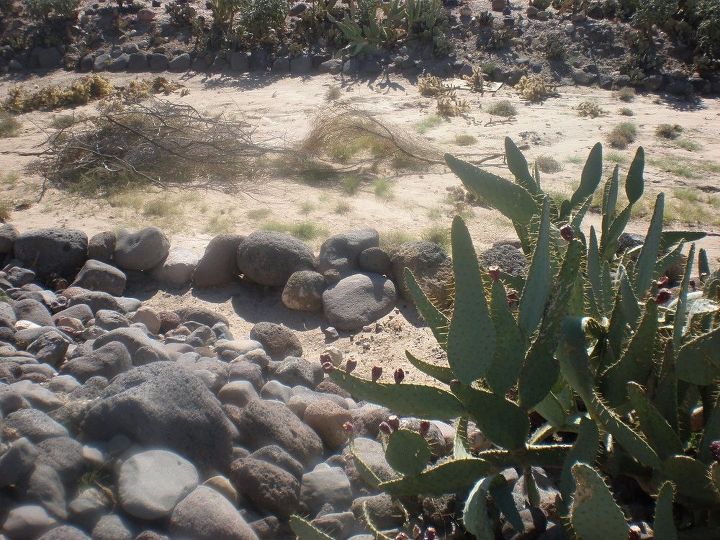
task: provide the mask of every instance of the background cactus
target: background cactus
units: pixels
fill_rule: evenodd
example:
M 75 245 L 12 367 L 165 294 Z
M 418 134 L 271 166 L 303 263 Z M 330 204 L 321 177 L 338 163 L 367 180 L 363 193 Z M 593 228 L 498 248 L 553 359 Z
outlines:
M 624 182 L 627 205 L 618 211 L 619 171 L 616 166 L 602 188 L 602 223 L 586 237 L 581 223 L 602 180 L 602 146 L 593 146 L 575 193 L 558 205 L 542 190 L 538 169 L 531 173 L 527 161 L 510 139 L 506 139 L 506 159 L 515 181 L 507 180 L 448 155 L 446 161 L 468 188 L 511 219 L 531 264 L 526 278 L 512 278 L 520 301 L 508 302 L 508 277 L 494 269 L 481 269 L 467 228 L 459 216 L 453 221 L 451 234 L 455 293 L 453 313 L 443 312 L 425 295 L 409 271 L 405 272 L 416 306 L 449 358 L 447 367 L 428 363 L 407 353 L 408 360 L 417 369 L 436 379 L 436 385 L 387 384 L 365 380 L 337 368 L 330 375 L 335 382 L 358 398 L 381 404 L 397 413 L 429 419 L 455 419 L 457 432 L 453 457 L 433 463 L 430 450 L 422 435 L 401 428 L 383 436 L 388 460 L 398 474 L 394 479 L 379 481 L 357 455 L 360 472 L 372 476 L 371 482 L 396 497 L 466 492 L 463 519 L 465 530 L 479 538 L 493 538 L 499 511 L 518 533 L 524 527 L 500 470 L 510 466 L 522 468 L 530 505 L 537 499 L 533 465 L 557 471 L 562 499 L 559 504 L 568 532 L 584 539 L 629 537 L 628 517 L 614 500 L 606 478 L 630 476 L 656 500 L 655 529 L 656 538 L 712 538 L 720 528 L 720 496 L 716 441 L 720 436 L 720 334 L 718 298 L 720 274 L 711 272 L 705 252 L 698 253 L 699 281 L 691 281 L 696 247 L 685 248 L 685 243 L 703 237 L 698 232 L 662 231 L 664 196 L 658 195 L 643 246 L 617 255 L 618 240 L 630 219 L 632 208 L 643 196 L 644 151 L 638 149 Z M 472 453 L 467 442 L 468 419 L 473 421 L 492 444 L 491 449 Z M 664 273 L 685 258 L 685 271 L 675 299 L 666 292 Z M 707 294 L 691 290 L 691 284 L 704 283 Z

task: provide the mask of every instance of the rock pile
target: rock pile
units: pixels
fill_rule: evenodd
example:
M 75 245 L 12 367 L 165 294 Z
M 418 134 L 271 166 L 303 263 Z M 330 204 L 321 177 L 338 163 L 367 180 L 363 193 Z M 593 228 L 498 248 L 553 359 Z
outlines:
M 283 300 L 293 309 L 323 310 L 331 323 L 342 329 L 357 329 L 388 312 L 396 302 L 396 288 L 389 274 L 375 273 L 360 261 L 384 261 L 389 272 L 391 257 L 380 250 L 377 232 L 368 230 L 334 236 L 324 243 L 317 262 L 308 246 L 277 233 L 253 233 L 246 238 L 225 235 L 212 241 L 200 259 L 173 250 L 163 232 L 152 228 L 133 233 L 103 234 L 89 239 L 77 230 L 47 229 L 19 234 L 11 229 L 6 265 L 0 273 L 0 467 L 0 538 L 92 539 L 172 538 L 256 540 L 293 538 L 286 519 L 295 512 L 307 516 L 336 538 L 372 539 L 362 518 L 364 502 L 376 523 L 386 529 L 397 529 L 405 519 L 393 501 L 365 482 L 349 456 L 348 435 L 365 462 L 381 479 L 394 475 L 377 440 L 379 425 L 391 412 L 372 404 L 360 403 L 326 379 L 319 359 L 305 359 L 298 337 L 282 325 L 258 322 L 248 336 L 232 336 L 226 317 L 201 307 L 159 312 L 124 294 L 129 274 L 169 280 L 172 285 L 220 285 L 241 275 L 256 282 L 283 288 Z M 453 427 L 437 422 L 428 433 L 438 457 L 452 451 Z

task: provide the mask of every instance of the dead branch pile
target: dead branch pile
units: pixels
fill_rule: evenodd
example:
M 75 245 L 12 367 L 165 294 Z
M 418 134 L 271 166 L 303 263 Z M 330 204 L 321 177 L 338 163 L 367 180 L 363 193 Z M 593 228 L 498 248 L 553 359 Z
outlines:
M 241 184 L 250 189 L 249 180 L 254 178 L 258 168 L 258 161 L 271 151 L 270 147 L 253 140 L 254 128 L 246 122 L 222 115 L 212 116 L 203 115 L 192 106 L 154 99 L 147 103 L 107 110 L 98 116 L 82 120 L 51 135 L 45 155 L 36 165 L 38 172 L 58 186 L 91 194 L 108 193 L 140 184 L 154 184 L 162 187 L 184 185 L 200 186 L 228 190 Z

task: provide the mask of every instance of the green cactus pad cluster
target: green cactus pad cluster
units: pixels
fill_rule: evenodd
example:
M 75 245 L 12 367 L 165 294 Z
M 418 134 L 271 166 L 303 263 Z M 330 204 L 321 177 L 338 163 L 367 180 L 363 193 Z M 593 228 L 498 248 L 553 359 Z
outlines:
M 716 463 L 720 434 L 720 272 L 711 270 L 707 253 L 687 244 L 703 237 L 701 232 L 663 231 L 664 195 L 658 194 L 643 246 L 618 253 L 619 240 L 644 192 L 644 150 L 638 150 L 622 183 L 617 165 L 603 183 L 602 145 L 593 146 L 574 194 L 558 203 L 542 190 L 537 166 L 533 171 L 515 143 L 505 139 L 506 161 L 514 179 L 508 180 L 448 155 L 445 160 L 466 186 L 512 222 L 530 264 L 525 278 L 487 270 L 480 265 L 468 230 L 460 217 L 454 218 L 451 233 L 455 296 L 451 310 L 435 306 L 407 268 L 404 273 L 417 308 L 448 357 L 445 366 L 406 354 L 411 366 L 435 379 L 434 385 L 392 384 L 361 379 L 337 368 L 331 374 L 332 380 L 358 398 L 384 405 L 395 413 L 431 420 L 454 420 L 456 433 L 452 455 L 434 459 L 423 434 L 401 429 L 383 436 L 387 459 L 398 475 L 382 482 L 371 471 L 358 468 L 373 485 L 396 497 L 458 493 L 464 501 L 462 518 L 466 531 L 478 538 L 495 538 L 500 516 L 519 533 L 523 522 L 501 470 L 511 466 L 522 469 L 529 504 L 539 503 L 532 466 L 543 467 L 558 474 L 561 497 L 557 510 L 570 532 L 582 540 L 628 538 L 632 516 L 625 516 L 609 487 L 614 477 L 629 476 L 655 501 L 653 528 L 657 539 L 716 538 L 720 529 L 720 463 Z M 602 224 L 584 229 L 583 221 L 600 188 Z M 489 449 L 473 452 L 467 438 L 471 421 L 492 445 Z M 684 265 L 684 276 L 671 295 L 666 271 Z M 619 201 L 623 187 L 626 203 Z M 511 287 L 518 296 L 507 297 Z

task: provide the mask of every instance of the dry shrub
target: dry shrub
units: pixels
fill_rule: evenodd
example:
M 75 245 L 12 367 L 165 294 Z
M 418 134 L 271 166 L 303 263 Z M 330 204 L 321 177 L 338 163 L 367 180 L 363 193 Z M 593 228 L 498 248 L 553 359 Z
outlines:
M 503 117 L 508 119 L 517 115 L 517 111 L 510 101 L 506 100 L 501 100 L 503 101 L 493 103 L 488 107 L 487 111 L 490 115 Z
M 299 146 L 293 160 L 287 159 L 283 161 L 283 166 L 302 175 L 307 171 L 326 172 L 317 176 L 329 178 L 341 173 L 345 175 L 353 170 L 369 169 L 376 173 L 382 165 L 398 168 L 414 168 L 423 163 L 437 163 L 440 159 L 439 152 L 427 144 L 410 136 L 406 130 L 382 121 L 365 111 L 358 110 L 348 106 L 340 105 L 322 112 L 315 118 L 311 130 Z
M 682 126 L 675 124 L 660 124 L 656 129 L 656 136 L 660 138 L 669 139 L 676 139 L 682 134 L 683 130 Z
M 446 86 L 439 77 L 431 75 L 421 75 L 418 79 L 418 90 L 420 94 L 426 97 L 435 97 L 448 91 L 449 87 Z
M 250 179 L 255 179 L 257 160 L 269 153 L 270 149 L 253 142 L 253 128 L 245 122 L 220 115 L 208 116 L 187 105 L 155 100 L 146 105 L 136 104 L 80 121 L 65 129 L 60 130 L 48 139 L 48 153 L 36 163 L 36 170 L 57 185 L 90 195 L 116 192 L 136 185 L 153 184 L 161 186 L 197 184 L 220 189 L 228 189 L 241 183 L 247 187 Z
M 537 167 L 541 172 L 550 174 L 558 172 L 562 170 L 562 166 L 560 164 L 556 159 L 551 156 L 539 156 L 536 160 Z
M 624 122 L 614 127 L 608 136 L 608 141 L 613 148 L 624 149 L 631 143 L 635 141 L 637 134 L 637 130 L 635 125 L 629 122 Z
M 462 78 L 467 81 L 471 91 L 480 93 L 484 93 L 484 75 L 483 71 L 479 68 L 473 67 L 471 75 L 467 75 Z
M 523 99 L 534 102 L 542 101 L 547 98 L 556 95 L 556 90 L 555 86 L 541 75 L 532 74 L 524 76 L 520 79 L 515 88 Z
M 75 80 L 66 87 L 54 86 L 49 86 L 30 93 L 20 87 L 14 87 L 9 90 L 8 95 L 3 104 L 3 108 L 16 113 L 22 113 L 37 110 L 49 110 L 86 104 L 93 99 L 101 99 L 113 94 L 113 85 L 108 79 L 99 75 L 91 75 Z
M 461 99 L 456 96 L 455 92 L 448 92 L 444 94 L 437 96 L 437 112 L 440 116 L 447 117 L 452 117 L 461 115 L 469 110 L 469 106 L 466 101 Z
M 605 114 L 605 112 L 596 102 L 592 101 L 583 101 L 577 106 L 578 115 L 584 117 L 595 118 Z

